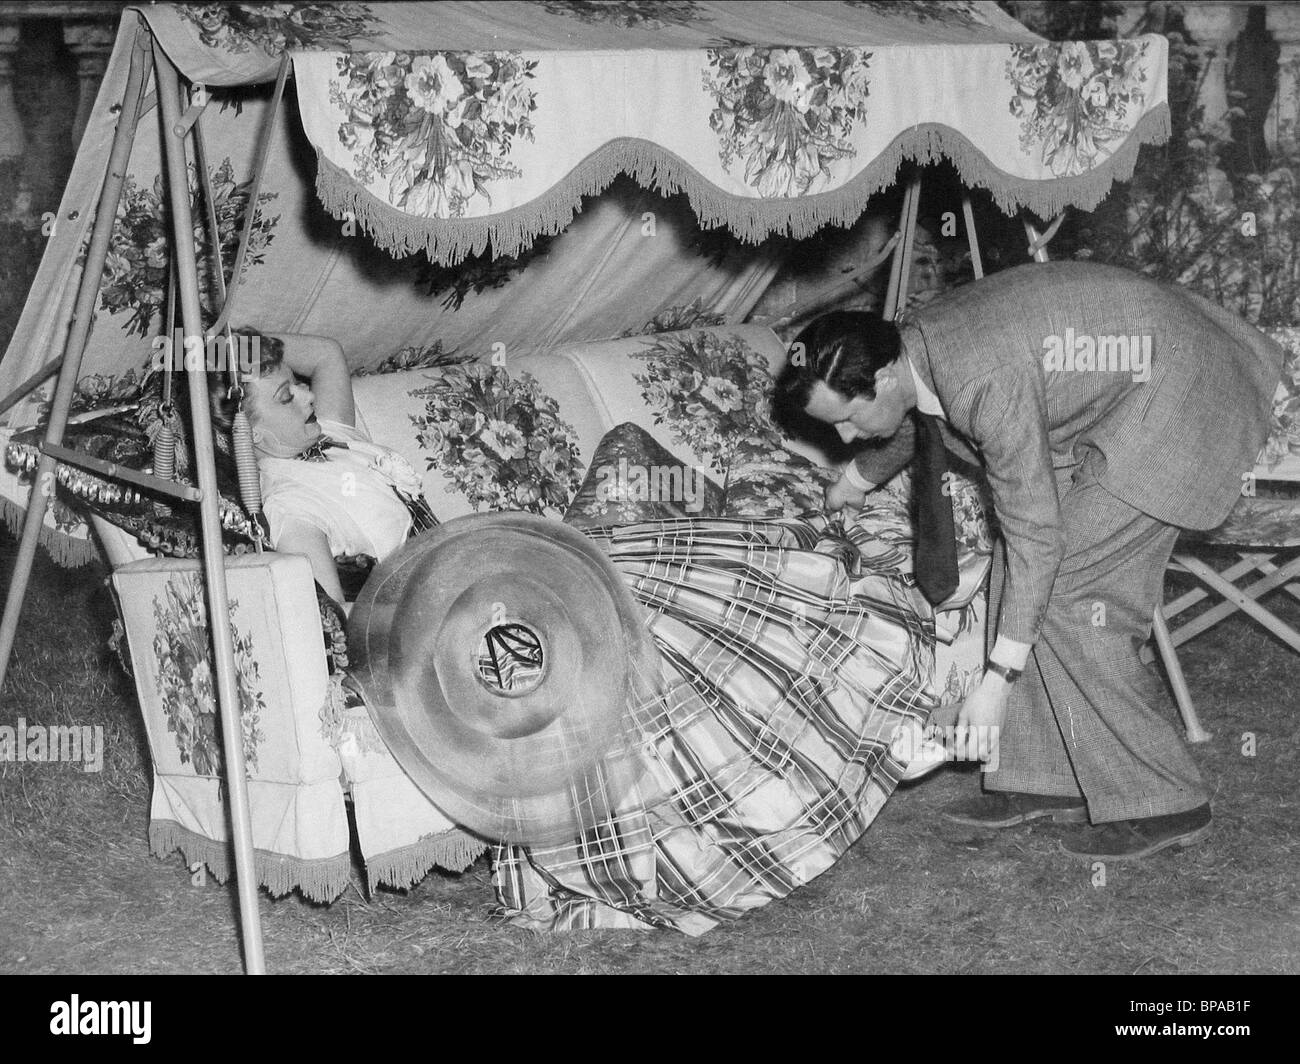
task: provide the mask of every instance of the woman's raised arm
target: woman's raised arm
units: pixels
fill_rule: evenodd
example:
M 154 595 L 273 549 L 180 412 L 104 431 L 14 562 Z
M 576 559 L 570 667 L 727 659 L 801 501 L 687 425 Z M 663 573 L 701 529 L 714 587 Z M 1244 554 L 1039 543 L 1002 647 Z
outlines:
M 355 407 L 349 368 L 341 345 L 333 338 L 303 334 L 268 334 L 284 342 L 284 363 L 289 370 L 308 381 L 314 397 L 317 417 L 351 426 L 355 426 Z

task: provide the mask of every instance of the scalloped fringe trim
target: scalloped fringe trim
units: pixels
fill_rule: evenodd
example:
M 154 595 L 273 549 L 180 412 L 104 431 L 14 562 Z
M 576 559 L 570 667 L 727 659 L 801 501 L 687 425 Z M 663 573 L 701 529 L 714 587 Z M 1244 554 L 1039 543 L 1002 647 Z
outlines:
M 38 541 L 55 563 L 66 568 L 76 568 L 97 562 L 101 557 L 92 539 L 71 536 L 42 525 Z M 0 498 L 0 517 L 11 534 L 16 538 L 21 537 L 26 512 L 26 508 L 18 505 L 8 498 Z
M 419 882 L 435 866 L 450 872 L 462 872 L 473 864 L 489 848 L 485 842 L 458 829 L 451 830 L 423 837 L 411 845 L 366 858 L 368 888 L 372 893 L 380 884 L 404 890 Z
M 274 897 L 284 896 L 297 889 L 311 901 L 329 903 L 341 896 L 350 884 L 351 857 L 349 852 L 328 858 L 309 860 L 255 850 L 255 868 L 259 883 Z M 172 821 L 154 819 L 149 826 L 150 851 L 155 857 L 164 858 L 178 849 L 189 867 L 201 862 L 219 883 L 225 883 L 230 878 L 233 856 L 230 843 L 208 839 Z
M 1141 145 L 1166 141 L 1172 132 L 1169 105 L 1162 104 L 1144 116 L 1119 148 L 1099 167 L 1077 176 L 1047 180 L 1020 179 L 993 165 L 965 136 L 939 123 L 920 125 L 903 132 L 861 173 L 840 189 L 793 199 L 764 200 L 722 192 L 679 157 L 650 142 L 627 138 L 611 141 L 583 160 L 561 181 L 528 204 L 482 218 L 454 219 L 417 218 L 382 202 L 318 150 L 317 194 L 326 210 L 338 219 L 354 219 L 382 248 L 399 257 L 423 250 L 433 262 L 452 266 L 491 247 L 494 256 L 515 256 L 541 235 L 554 235 L 568 225 L 581 206 L 582 197 L 600 192 L 624 171 L 643 186 L 668 194 L 684 190 L 703 229 L 727 226 L 742 240 L 754 244 L 777 232 L 801 240 L 829 223 L 847 227 L 862 213 L 871 197 L 893 183 L 905 158 L 925 165 L 945 159 L 952 161 L 966 185 L 988 189 L 1005 214 L 1023 208 L 1048 219 L 1070 205 L 1089 212 L 1107 196 L 1114 182 L 1131 179 Z

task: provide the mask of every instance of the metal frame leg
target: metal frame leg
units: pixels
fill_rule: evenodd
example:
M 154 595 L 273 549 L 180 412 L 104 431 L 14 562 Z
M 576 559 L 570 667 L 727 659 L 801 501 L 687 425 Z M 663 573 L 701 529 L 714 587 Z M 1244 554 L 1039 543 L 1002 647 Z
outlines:
M 1162 607 L 1157 605 L 1153 615 L 1153 634 L 1173 690 L 1174 697 L 1185 727 L 1187 741 L 1191 743 L 1206 742 L 1213 736 L 1201 725 L 1171 637 Z
M 203 565 L 222 733 L 246 971 L 250 974 L 263 974 L 265 970 L 238 691 L 229 608 L 209 400 L 205 374 L 187 372 L 196 463 L 200 492 L 200 524 L 203 547 Z M 153 42 L 170 208 L 174 228 L 173 241 L 184 332 L 188 336 L 202 336 L 204 332 L 199 297 L 184 127 L 179 124 L 179 74 L 157 42 Z

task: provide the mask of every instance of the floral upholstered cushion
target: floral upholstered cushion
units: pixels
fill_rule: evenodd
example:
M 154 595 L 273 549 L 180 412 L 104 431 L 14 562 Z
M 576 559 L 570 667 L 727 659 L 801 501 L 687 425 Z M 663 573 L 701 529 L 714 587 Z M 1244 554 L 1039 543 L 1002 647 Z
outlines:
M 771 401 L 775 384 L 767 355 L 749 343 L 745 336 L 719 330 L 698 330 L 658 336 L 631 356 L 641 364 L 633 374 L 656 425 L 665 425 L 675 444 L 682 444 L 700 457 L 723 486 L 723 515 L 738 517 L 792 517 L 821 508 L 825 488 L 838 474 L 794 452 L 772 418 Z
M 1282 346 L 1286 353 L 1281 380 L 1275 393 L 1272 409 L 1269 437 L 1259 457 L 1260 471 L 1271 477 L 1300 480 L 1300 327 L 1291 327 L 1267 330 L 1268 334 Z
M 1207 532 L 1183 533 L 1182 541 L 1188 545 L 1203 544 L 1242 547 L 1250 546 L 1279 548 L 1300 546 L 1300 328 L 1291 327 L 1264 330 L 1283 347 L 1285 354 L 1281 379 L 1274 394 L 1271 412 L 1269 436 L 1258 457 L 1249 491 L 1244 492 L 1223 524 Z
M 1300 546 L 1300 482 L 1269 480 L 1260 477 L 1252 486 L 1252 493 L 1240 497 L 1224 523 L 1209 531 L 1184 531 L 1179 542 L 1190 549 L 1205 544 L 1218 546 L 1284 548 Z
M 320 628 L 311 619 L 317 608 L 306 558 L 269 553 L 231 558 L 226 567 L 238 707 L 259 881 L 277 895 L 299 886 L 308 897 L 324 901 L 338 896 L 349 882 L 348 821 L 340 781 L 340 761 L 322 726 L 322 707 L 328 706 L 329 676 L 321 666 L 324 650 Z M 180 847 L 189 863 L 203 861 L 221 879 L 228 869 L 228 829 L 223 798 L 225 761 L 211 653 L 206 590 L 198 563 L 186 560 L 150 559 L 121 567 L 112 576 L 128 640 L 136 688 L 148 738 L 154 775 L 150 832 L 151 847 L 159 856 Z
M 1224 524 L 1207 533 L 1186 536 L 1187 540 L 1239 547 L 1258 547 L 1283 548 L 1300 546 L 1300 499 L 1270 498 L 1241 498 Z
M 561 416 L 559 404 L 529 372 L 514 372 L 502 365 L 477 363 L 442 368 L 439 375 L 426 375 L 429 383 L 408 393 L 411 398 L 423 401 L 423 410 L 412 416 L 423 461 L 418 464 L 441 473 L 442 491 L 431 491 L 426 480 L 425 492 L 436 512 L 440 509 L 438 495 L 461 495 L 474 511 L 515 510 L 554 516 L 564 512 L 578 488 L 582 470 L 577 436 L 571 424 Z M 439 511 L 440 520 L 452 515 Z

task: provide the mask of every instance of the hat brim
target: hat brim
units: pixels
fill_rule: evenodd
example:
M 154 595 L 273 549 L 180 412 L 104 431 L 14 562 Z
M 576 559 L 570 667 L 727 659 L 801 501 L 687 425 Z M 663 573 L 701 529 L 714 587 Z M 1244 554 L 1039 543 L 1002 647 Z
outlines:
M 349 621 L 349 651 L 373 721 L 392 754 L 414 783 L 451 819 L 491 840 L 537 845 L 568 840 L 609 816 L 636 773 L 625 746 L 633 731 L 629 713 L 652 696 L 659 673 L 658 652 L 644 622 L 644 613 L 605 554 L 580 532 L 551 520 L 517 512 L 460 517 L 414 538 L 374 570 L 355 603 Z M 504 627 L 531 632 L 540 648 L 541 668 L 514 690 L 491 683 L 479 663 L 487 633 Z

